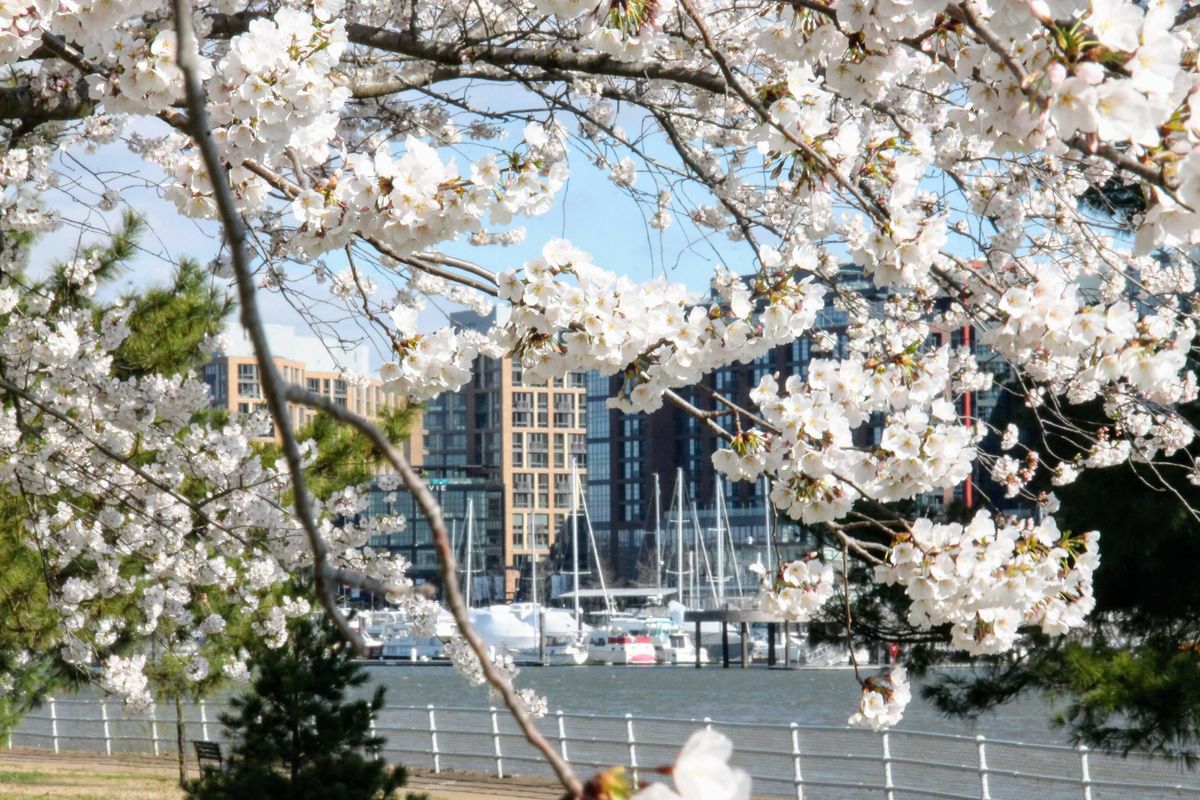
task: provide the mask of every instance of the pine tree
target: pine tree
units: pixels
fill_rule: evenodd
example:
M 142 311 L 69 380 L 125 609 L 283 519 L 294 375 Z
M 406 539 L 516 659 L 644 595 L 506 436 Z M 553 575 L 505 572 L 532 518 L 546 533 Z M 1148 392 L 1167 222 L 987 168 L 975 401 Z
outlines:
M 1070 486 L 1037 485 L 1034 489 L 1053 490 L 1063 502 L 1057 518 L 1064 531 L 1102 530 L 1103 556 L 1095 577 L 1096 607 L 1085 630 L 1057 640 L 1036 634 L 1020 656 L 984 660 L 984 671 L 946 675 L 924 689 L 924 695 L 945 713 L 972 718 L 1027 693 L 1039 693 L 1056 702 L 1055 720 L 1074 741 L 1113 751 L 1145 751 L 1192 761 L 1200 755 L 1200 584 L 1195 579 L 1195 565 L 1200 557 L 1200 524 L 1172 495 L 1184 498 L 1192 508 L 1200 503 L 1200 490 L 1186 478 L 1191 464 L 1182 456 L 1157 459 L 1153 467 L 1133 462 L 1102 470 L 1087 470 Z M 1075 407 L 1076 419 L 1083 425 L 1108 421 L 1099 402 Z M 1066 435 L 1047 433 L 1053 451 L 1067 458 L 1082 450 Z M 1200 421 L 1200 404 L 1179 408 L 1194 424 Z M 1012 419 L 1023 430 L 1037 430 L 1027 413 Z
M 52 654 L 62 629 L 49 601 L 48 574 L 40 552 L 30 546 L 23 529 L 24 521 L 36 515 L 39 505 L 59 500 L 6 492 L 0 494 L 0 626 L 0 674 L 11 676 L 11 682 L 0 683 L 0 733 L 10 728 L 48 693 L 84 682 L 90 676 L 55 656 L 32 658 L 27 653 Z M 201 347 L 204 338 L 215 332 L 232 307 L 227 292 L 211 285 L 211 278 L 196 262 L 184 260 L 168 284 L 124 295 L 119 302 L 129 309 L 130 335 L 117 351 L 114 371 L 118 378 L 133 378 L 155 373 L 174 376 L 198 368 L 208 357 Z M 76 255 L 94 259 L 97 266 L 94 276 L 101 287 L 114 281 L 138 252 L 137 241 L 145 233 L 145 223 L 130 211 L 123 216 L 121 225 L 108 240 L 82 247 Z M 75 288 L 65 277 L 65 264 L 52 264 L 44 281 L 30 283 L 19 270 L 13 273 L 29 294 L 48 294 L 56 298 L 55 302 L 90 309 L 100 317 L 111 305 Z M 19 236 L 0 243 L 11 264 L 21 265 L 34 241 L 32 236 Z
M 187 787 L 190 800 L 264 800 L 269 797 L 292 800 L 372 800 L 389 797 L 407 781 L 403 766 L 389 767 L 381 752 L 385 739 L 371 733 L 371 722 L 383 706 L 385 689 L 378 686 L 370 699 L 349 699 L 348 695 L 368 680 L 367 672 L 352 660 L 352 651 L 328 621 L 300 620 L 292 625 L 288 645 L 275 649 L 259 645 L 251 655 L 256 668 L 250 691 L 232 700 L 232 711 L 220 716 L 227 732 L 235 742 L 222 770 L 211 771 Z

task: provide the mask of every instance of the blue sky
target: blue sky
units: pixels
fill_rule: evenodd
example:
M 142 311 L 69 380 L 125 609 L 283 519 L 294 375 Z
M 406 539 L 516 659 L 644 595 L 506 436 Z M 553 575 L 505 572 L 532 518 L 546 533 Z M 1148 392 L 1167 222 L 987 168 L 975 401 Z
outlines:
M 749 248 L 743 243 L 730 243 L 723 233 L 699 228 L 682 216 L 663 232 L 647 225 L 652 208 L 644 208 L 607 180 L 607 169 L 598 169 L 581 150 L 572 149 L 569 160 L 572 175 L 551 211 L 541 217 L 517 219 L 515 224 L 527 228 L 524 242 L 509 246 L 472 247 L 464 241 L 445 243 L 441 250 L 495 269 L 510 269 L 539 254 L 544 241 L 562 236 L 591 253 L 599 266 L 641 281 L 663 273 L 697 291 L 706 287 L 713 265 L 723 258 L 732 268 L 745 269 L 751 266 Z M 179 215 L 171 202 L 162 199 L 156 185 L 162 174 L 118 142 L 87 152 L 77 148 L 57 165 L 65 178 L 45 199 L 70 222 L 38 243 L 32 262 L 36 271 L 56 259 L 70 257 L 80 243 L 95 241 L 119 225 L 122 207 L 133 208 L 149 222 L 149 233 L 141 243 L 142 251 L 124 277 L 107 292 L 112 294 L 169 280 L 175 262 L 186 255 L 206 263 L 218 252 L 220 231 L 216 223 L 190 220 Z M 303 326 L 297 312 L 274 293 L 262 292 L 259 300 L 267 322 Z M 473 144 L 440 151 L 444 158 L 454 158 L 464 174 L 469 168 L 469 161 L 480 153 Z M 109 213 L 94 208 L 106 186 L 120 190 L 120 206 Z M 154 121 L 138 122 L 133 130 L 144 135 L 160 135 L 165 129 Z M 432 309 L 421 319 L 424 326 L 433 327 L 440 323 L 441 313 Z M 637 188 L 655 192 L 651 177 L 640 173 Z M 326 256 L 331 266 L 337 270 L 339 255 Z M 515 130 L 504 144 L 509 146 L 520 138 Z

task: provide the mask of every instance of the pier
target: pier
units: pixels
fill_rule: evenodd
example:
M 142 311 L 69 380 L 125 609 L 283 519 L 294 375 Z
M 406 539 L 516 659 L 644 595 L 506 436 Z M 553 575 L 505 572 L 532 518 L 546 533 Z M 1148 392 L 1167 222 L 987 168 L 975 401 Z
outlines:
M 790 640 L 788 636 L 789 622 L 757 609 L 727 607 L 715 610 L 686 611 L 683 624 L 693 623 L 696 648 L 695 668 L 701 668 L 701 625 L 706 622 L 720 622 L 721 628 L 722 668 L 730 668 L 729 639 L 729 628 L 730 624 L 738 626 L 740 645 L 741 668 L 748 669 L 751 661 L 749 638 L 749 628 L 751 624 L 766 623 L 768 632 L 768 652 L 767 663 L 770 668 L 776 666 L 776 635 L 782 629 L 785 643 L 784 664 L 790 664 Z

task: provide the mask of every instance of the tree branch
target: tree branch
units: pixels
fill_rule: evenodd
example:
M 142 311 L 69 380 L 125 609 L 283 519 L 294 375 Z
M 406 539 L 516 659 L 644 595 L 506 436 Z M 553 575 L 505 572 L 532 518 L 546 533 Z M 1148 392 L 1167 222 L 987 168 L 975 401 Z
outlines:
M 206 94 L 198 74 L 199 46 L 192 23 L 192 5 L 190 0 L 172 0 L 178 43 L 178 66 L 183 73 L 188 111 L 187 129 L 197 145 L 210 180 L 235 274 L 243 326 L 250 336 L 258 363 L 264 396 L 279 436 L 293 484 L 295 514 L 307 536 L 314 563 L 314 582 L 317 599 L 346 639 L 360 653 L 365 655 L 365 644 L 360 633 L 352 628 L 337 606 L 333 585 L 330 580 L 328 546 L 318 530 L 303 469 L 303 460 L 291 425 L 283 381 L 274 362 L 258 309 L 254 276 L 248 257 L 246 228 L 237 207 L 219 151 L 209 129 Z
M 316 409 L 355 428 L 368 438 L 377 450 L 396 470 L 429 524 L 439 556 L 439 570 L 447 603 L 461 634 L 478 658 L 484 677 L 499 694 L 529 743 L 539 751 L 551 766 L 562 784 L 573 797 L 582 797 L 582 785 L 570 766 L 536 728 L 514 686 L 492 663 L 485 643 L 470 623 L 467 605 L 457 585 L 456 564 L 441 509 L 425 483 L 400 452 L 375 425 L 325 397 L 292 385 L 286 390 L 286 399 Z
M 347 29 L 348 40 L 352 43 L 448 66 L 457 66 L 474 62 L 500 66 L 523 66 L 614 77 L 671 81 L 718 94 L 725 94 L 725 81 L 719 76 L 697 69 L 666 65 L 659 61 L 626 62 L 605 54 L 577 52 L 560 48 L 540 47 L 509 47 L 478 43 L 448 43 L 428 41 L 412 31 L 401 31 L 359 24 L 348 24 Z M 245 32 L 250 20 L 261 14 L 213 14 L 211 36 L 223 37 Z

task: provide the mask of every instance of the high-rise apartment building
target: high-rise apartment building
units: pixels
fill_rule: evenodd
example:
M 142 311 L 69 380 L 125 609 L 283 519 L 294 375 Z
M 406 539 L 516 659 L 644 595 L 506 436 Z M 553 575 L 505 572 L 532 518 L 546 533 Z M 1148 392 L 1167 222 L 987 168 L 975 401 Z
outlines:
M 402 402 L 396 395 L 384 391 L 380 380 L 373 377 L 369 367 L 369 352 L 364 346 L 334 352 L 318 337 L 298 333 L 289 326 L 269 324 L 265 327 L 275 364 L 285 382 L 299 385 L 369 419 L 377 419 L 385 410 L 397 408 Z M 250 414 L 264 404 L 260 371 L 249 337 L 237 323 L 228 326 L 220 338 L 219 347 L 201 373 L 208 386 L 212 404 L 228 409 L 232 414 Z M 420 421 L 414 421 L 410 437 L 404 448 L 405 455 L 418 466 L 423 452 Z M 288 403 L 291 422 L 295 429 L 301 428 L 318 413 L 307 407 Z
M 721 442 L 702 422 L 668 403 L 652 414 L 628 414 L 606 408 L 606 401 L 621 389 L 621 377 L 588 376 L 588 499 L 593 529 L 611 579 L 644 580 L 644 566 L 656 554 L 647 548 L 672 548 L 676 473 L 683 469 L 686 528 L 711 538 L 718 527 L 731 533 L 730 540 L 748 551 L 751 561 L 764 551 L 768 537 L 766 518 L 772 517 L 776 541 L 803 551 L 813 543 L 811 533 L 799 524 L 770 514 L 764 499 L 764 483 L 722 481 L 723 505 L 728 519 L 715 520 L 716 471 L 710 460 Z M 814 353 L 810 335 L 776 348 L 750 363 L 730 365 L 705 376 L 700 386 L 677 390 L 684 399 L 703 411 L 718 413 L 725 409 L 710 394 L 716 392 L 747 408 L 754 407 L 748 396 L 764 375 L 777 374 L 781 382 L 794 374 L 806 379 L 812 358 L 846 357 L 848 314 L 830 305 L 819 314 L 815 328 L 836 338 L 833 353 Z M 989 501 L 1003 499 L 977 463 L 974 476 L 959 487 L 924 494 L 915 501 L 926 513 L 937 515 L 951 502 L 975 508 L 985 492 Z M 970 347 L 982 366 L 996 375 L 997 384 L 1005 378 L 1005 361 L 979 342 L 972 328 L 932 331 L 929 346 Z M 1002 392 L 997 388 L 958 397 L 958 409 L 964 425 L 989 419 Z M 838 278 L 842 285 L 867 298 L 875 315 L 887 296 L 854 268 L 846 268 Z M 878 446 L 886 420 L 878 413 L 855 432 L 858 446 Z M 663 542 L 656 543 L 650 534 L 655 528 L 655 477 L 660 485 Z M 716 418 L 728 431 L 735 427 L 731 411 Z
M 472 381 L 455 393 L 444 393 L 427 404 L 424 419 L 424 462 L 430 469 L 458 467 L 483 470 L 493 482 L 503 486 L 503 522 L 496 541 L 488 542 L 487 557 L 488 568 L 504 572 L 508 593 L 513 593 L 520 570 L 535 556 L 544 558 L 571 512 L 572 465 L 578 470 L 580 488 L 586 485 L 586 449 L 587 411 L 584 373 L 574 373 L 546 384 L 525 380 L 519 360 L 481 356 L 476 359 Z M 485 329 L 490 321 L 470 312 L 451 315 L 454 325 Z
M 674 516 L 667 513 L 674 503 L 676 474 L 681 468 L 684 480 L 685 524 L 689 531 L 698 525 L 703 535 L 712 538 L 719 527 L 756 557 L 764 552 L 768 542 L 767 519 L 769 514 L 776 541 L 797 549 L 811 545 L 811 535 L 801 526 L 771 514 L 766 503 L 764 483 L 722 481 L 724 517 L 718 527 L 715 501 L 717 474 L 710 459 L 720 444 L 714 433 L 695 417 L 667 403 L 652 414 L 628 414 L 606 408 L 606 400 L 621 388 L 621 377 L 588 376 L 589 454 L 588 502 L 598 547 L 614 579 L 639 580 L 639 565 L 648 562 L 647 546 L 670 548 Z M 819 314 L 815 327 L 835 337 L 833 354 L 813 353 L 811 336 L 774 349 L 749 363 L 736 363 L 705 375 L 699 387 L 684 387 L 677 392 L 693 406 L 710 413 L 725 410 L 710 394 L 714 391 L 746 408 L 754 407 L 748 395 L 765 375 L 779 374 L 781 382 L 791 375 L 806 377 L 813 357 L 843 357 L 848 350 L 847 313 L 830 305 Z M 883 298 L 859 272 L 848 268 L 839 280 L 877 305 Z M 655 528 L 654 486 L 658 477 L 665 542 L 655 545 L 650 533 Z M 857 433 L 863 445 L 878 444 L 883 419 L 873 419 Z M 734 430 L 733 413 L 727 411 L 715 420 L 728 430 Z

